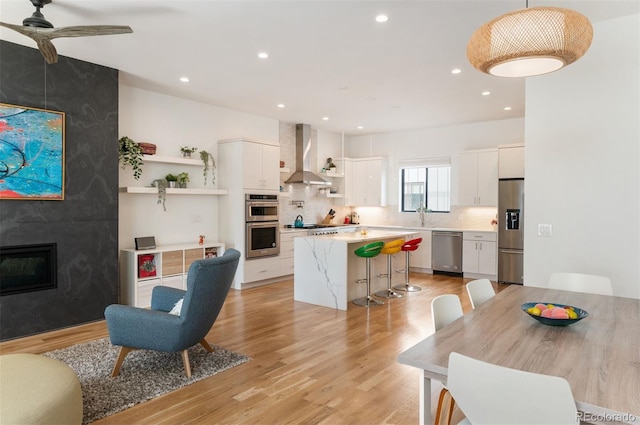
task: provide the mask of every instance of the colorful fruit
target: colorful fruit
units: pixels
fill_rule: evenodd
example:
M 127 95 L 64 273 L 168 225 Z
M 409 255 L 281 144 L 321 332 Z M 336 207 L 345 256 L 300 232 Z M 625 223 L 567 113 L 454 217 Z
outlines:
M 539 316 L 541 315 L 541 310 L 537 307 L 535 306 L 528 309 L 527 312 L 532 315 Z
M 560 319 L 577 319 L 578 315 L 573 307 L 569 306 L 556 306 L 550 303 L 548 304 L 537 303 L 535 306 L 527 308 L 527 312 L 532 315 L 539 316 L 547 318 Z

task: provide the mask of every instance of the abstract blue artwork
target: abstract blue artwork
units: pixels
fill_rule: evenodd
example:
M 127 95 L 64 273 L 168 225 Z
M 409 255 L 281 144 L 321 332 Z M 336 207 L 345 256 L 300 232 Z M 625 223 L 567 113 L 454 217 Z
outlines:
M 41 200 L 64 200 L 65 126 L 65 113 L 0 103 L 0 199 Z

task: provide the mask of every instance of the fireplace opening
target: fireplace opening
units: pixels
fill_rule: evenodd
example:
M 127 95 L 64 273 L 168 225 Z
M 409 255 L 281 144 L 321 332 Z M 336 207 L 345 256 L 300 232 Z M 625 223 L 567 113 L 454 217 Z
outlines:
M 0 247 L 0 296 L 57 288 L 57 266 L 56 243 L 52 244 L 43 244 Z

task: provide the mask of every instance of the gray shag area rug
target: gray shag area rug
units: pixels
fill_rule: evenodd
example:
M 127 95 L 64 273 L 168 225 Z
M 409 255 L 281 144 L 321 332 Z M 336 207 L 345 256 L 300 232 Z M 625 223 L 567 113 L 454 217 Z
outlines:
M 192 373 L 191 379 L 186 377 L 180 353 L 167 353 L 145 350 L 137 350 L 128 354 L 117 377 L 111 379 L 111 373 L 120 348 L 112 345 L 108 338 L 104 338 L 43 354 L 48 357 L 60 360 L 70 366 L 77 374 L 81 384 L 83 396 L 83 424 L 87 424 L 126 409 L 140 403 L 170 392 L 249 361 L 249 357 L 212 345 L 214 352 L 210 354 L 199 344 L 188 350 Z

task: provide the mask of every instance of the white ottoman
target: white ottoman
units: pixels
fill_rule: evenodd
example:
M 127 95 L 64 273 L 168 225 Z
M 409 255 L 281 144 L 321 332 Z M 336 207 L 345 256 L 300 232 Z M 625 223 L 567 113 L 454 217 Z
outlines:
M 29 425 L 33 424 L 54 425 L 81 424 L 83 411 L 82 393 L 80 383 L 74 371 L 63 362 L 40 355 L 28 354 L 12 354 L 0 356 L 0 425 Z

